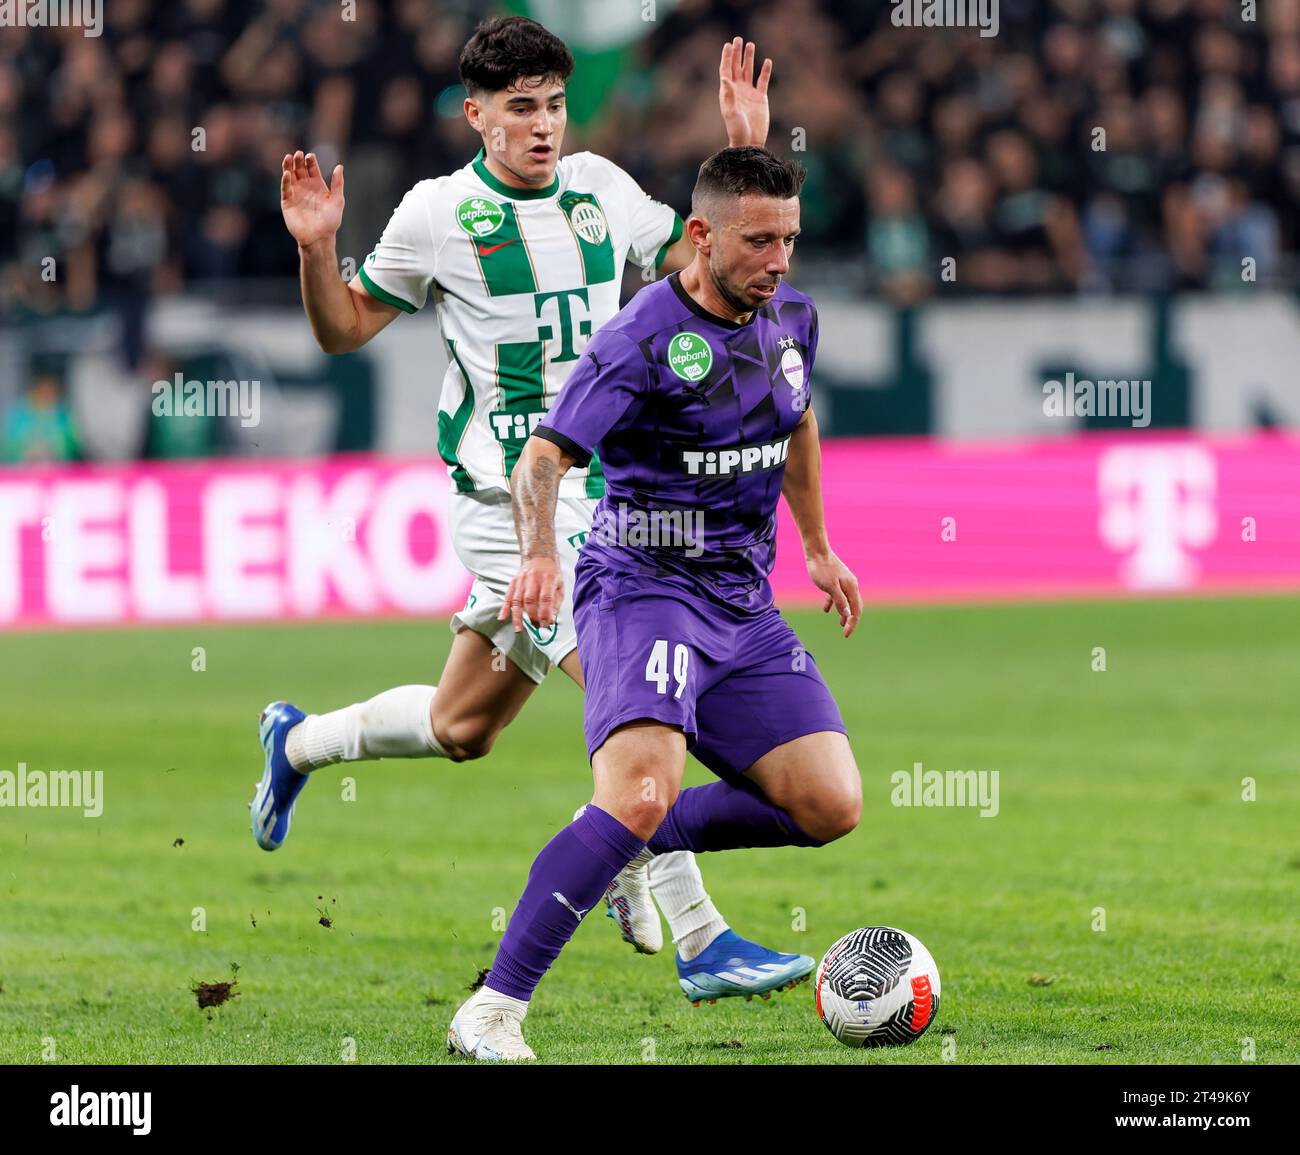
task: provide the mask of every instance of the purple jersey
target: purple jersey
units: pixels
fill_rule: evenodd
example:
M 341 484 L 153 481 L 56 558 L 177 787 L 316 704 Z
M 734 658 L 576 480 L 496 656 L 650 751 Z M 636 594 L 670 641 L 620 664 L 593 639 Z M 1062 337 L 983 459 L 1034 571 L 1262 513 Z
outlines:
M 584 465 L 597 453 L 608 483 L 583 551 L 584 569 L 620 574 L 674 575 L 699 594 L 751 613 L 772 604 L 769 576 L 775 559 L 776 512 L 791 435 L 809 406 L 809 378 L 816 352 L 818 321 L 812 300 L 783 282 L 774 297 L 742 325 L 709 313 L 686 293 L 676 273 L 642 291 L 594 336 L 534 434 L 553 441 Z

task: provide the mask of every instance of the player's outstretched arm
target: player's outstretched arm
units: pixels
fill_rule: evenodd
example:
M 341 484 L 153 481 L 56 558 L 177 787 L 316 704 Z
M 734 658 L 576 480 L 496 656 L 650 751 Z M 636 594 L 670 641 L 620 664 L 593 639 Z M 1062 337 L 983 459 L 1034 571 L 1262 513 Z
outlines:
M 719 70 L 719 103 L 730 147 L 749 146 L 765 147 L 770 122 L 767 92 L 772 71 L 772 60 L 766 57 L 756 81 L 754 75 L 756 49 L 753 42 L 744 42 L 740 36 L 723 46 Z M 688 235 L 684 233 L 668 250 L 658 267 L 660 273 L 665 275 L 685 268 L 695 257 L 695 247 Z
M 282 159 L 281 208 L 287 229 L 298 243 L 300 262 L 300 281 L 304 305 L 317 343 L 325 353 L 347 353 L 361 347 L 400 313 L 400 309 L 372 297 L 359 285 L 353 290 L 340 276 L 335 240 L 344 208 L 344 166 L 336 165 L 329 185 L 324 182 L 315 154 L 299 151 Z
M 825 527 L 823 498 L 821 484 L 821 456 L 817 422 L 813 410 L 809 407 L 791 437 L 782 486 L 782 491 L 801 536 L 809 575 L 814 584 L 826 594 L 823 611 L 828 613 L 833 605 L 838 612 L 844 637 L 849 637 L 856 628 L 861 616 L 861 600 L 856 576 L 835 556 L 830 547 Z
M 765 146 L 770 124 L 768 90 L 773 64 L 771 58 L 765 58 L 757 79 L 754 75 L 756 48 L 753 42 L 746 43 L 739 35 L 723 47 L 719 71 L 720 82 L 719 103 L 730 146 Z
M 553 624 L 563 599 L 563 580 L 558 561 L 555 536 L 555 515 L 560 481 L 577 460 L 552 442 L 532 435 L 527 441 L 511 474 L 512 503 L 522 565 L 507 589 L 499 619 L 511 618 L 516 632 L 521 632 L 525 613 L 537 628 L 544 629 Z

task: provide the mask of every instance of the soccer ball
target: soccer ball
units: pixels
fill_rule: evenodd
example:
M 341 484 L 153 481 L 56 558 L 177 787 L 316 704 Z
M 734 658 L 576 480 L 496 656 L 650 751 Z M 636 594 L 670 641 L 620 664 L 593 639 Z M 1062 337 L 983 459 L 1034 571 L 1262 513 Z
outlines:
M 855 1048 L 910 1044 L 920 1037 L 939 1014 L 940 976 L 934 960 L 923 944 L 907 932 L 890 927 L 876 926 L 853 931 L 832 944 L 817 969 L 816 1004 L 823 1023 L 840 1042 Z

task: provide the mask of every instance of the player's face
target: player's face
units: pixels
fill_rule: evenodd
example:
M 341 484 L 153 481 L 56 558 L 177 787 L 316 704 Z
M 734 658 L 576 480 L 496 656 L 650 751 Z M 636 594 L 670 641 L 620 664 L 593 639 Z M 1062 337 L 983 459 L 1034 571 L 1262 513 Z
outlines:
M 506 90 L 466 99 L 466 114 L 472 126 L 483 136 L 485 151 L 493 160 L 526 185 L 543 187 L 553 180 L 567 121 L 564 83 L 552 77 L 519 78 Z
M 745 196 L 730 201 L 719 215 L 723 218 L 710 230 L 709 269 L 719 292 L 739 312 L 749 312 L 759 308 L 773 297 L 782 279 L 788 273 L 796 237 L 800 233 L 798 197 L 785 200 L 773 197 Z

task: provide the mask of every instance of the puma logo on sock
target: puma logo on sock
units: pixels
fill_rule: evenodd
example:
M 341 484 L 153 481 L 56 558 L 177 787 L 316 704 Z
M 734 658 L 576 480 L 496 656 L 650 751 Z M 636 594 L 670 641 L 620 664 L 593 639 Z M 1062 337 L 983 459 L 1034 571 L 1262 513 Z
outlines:
M 578 910 L 558 891 L 553 893 L 553 897 L 573 913 L 576 919 L 580 922 L 588 911 L 586 910 Z

